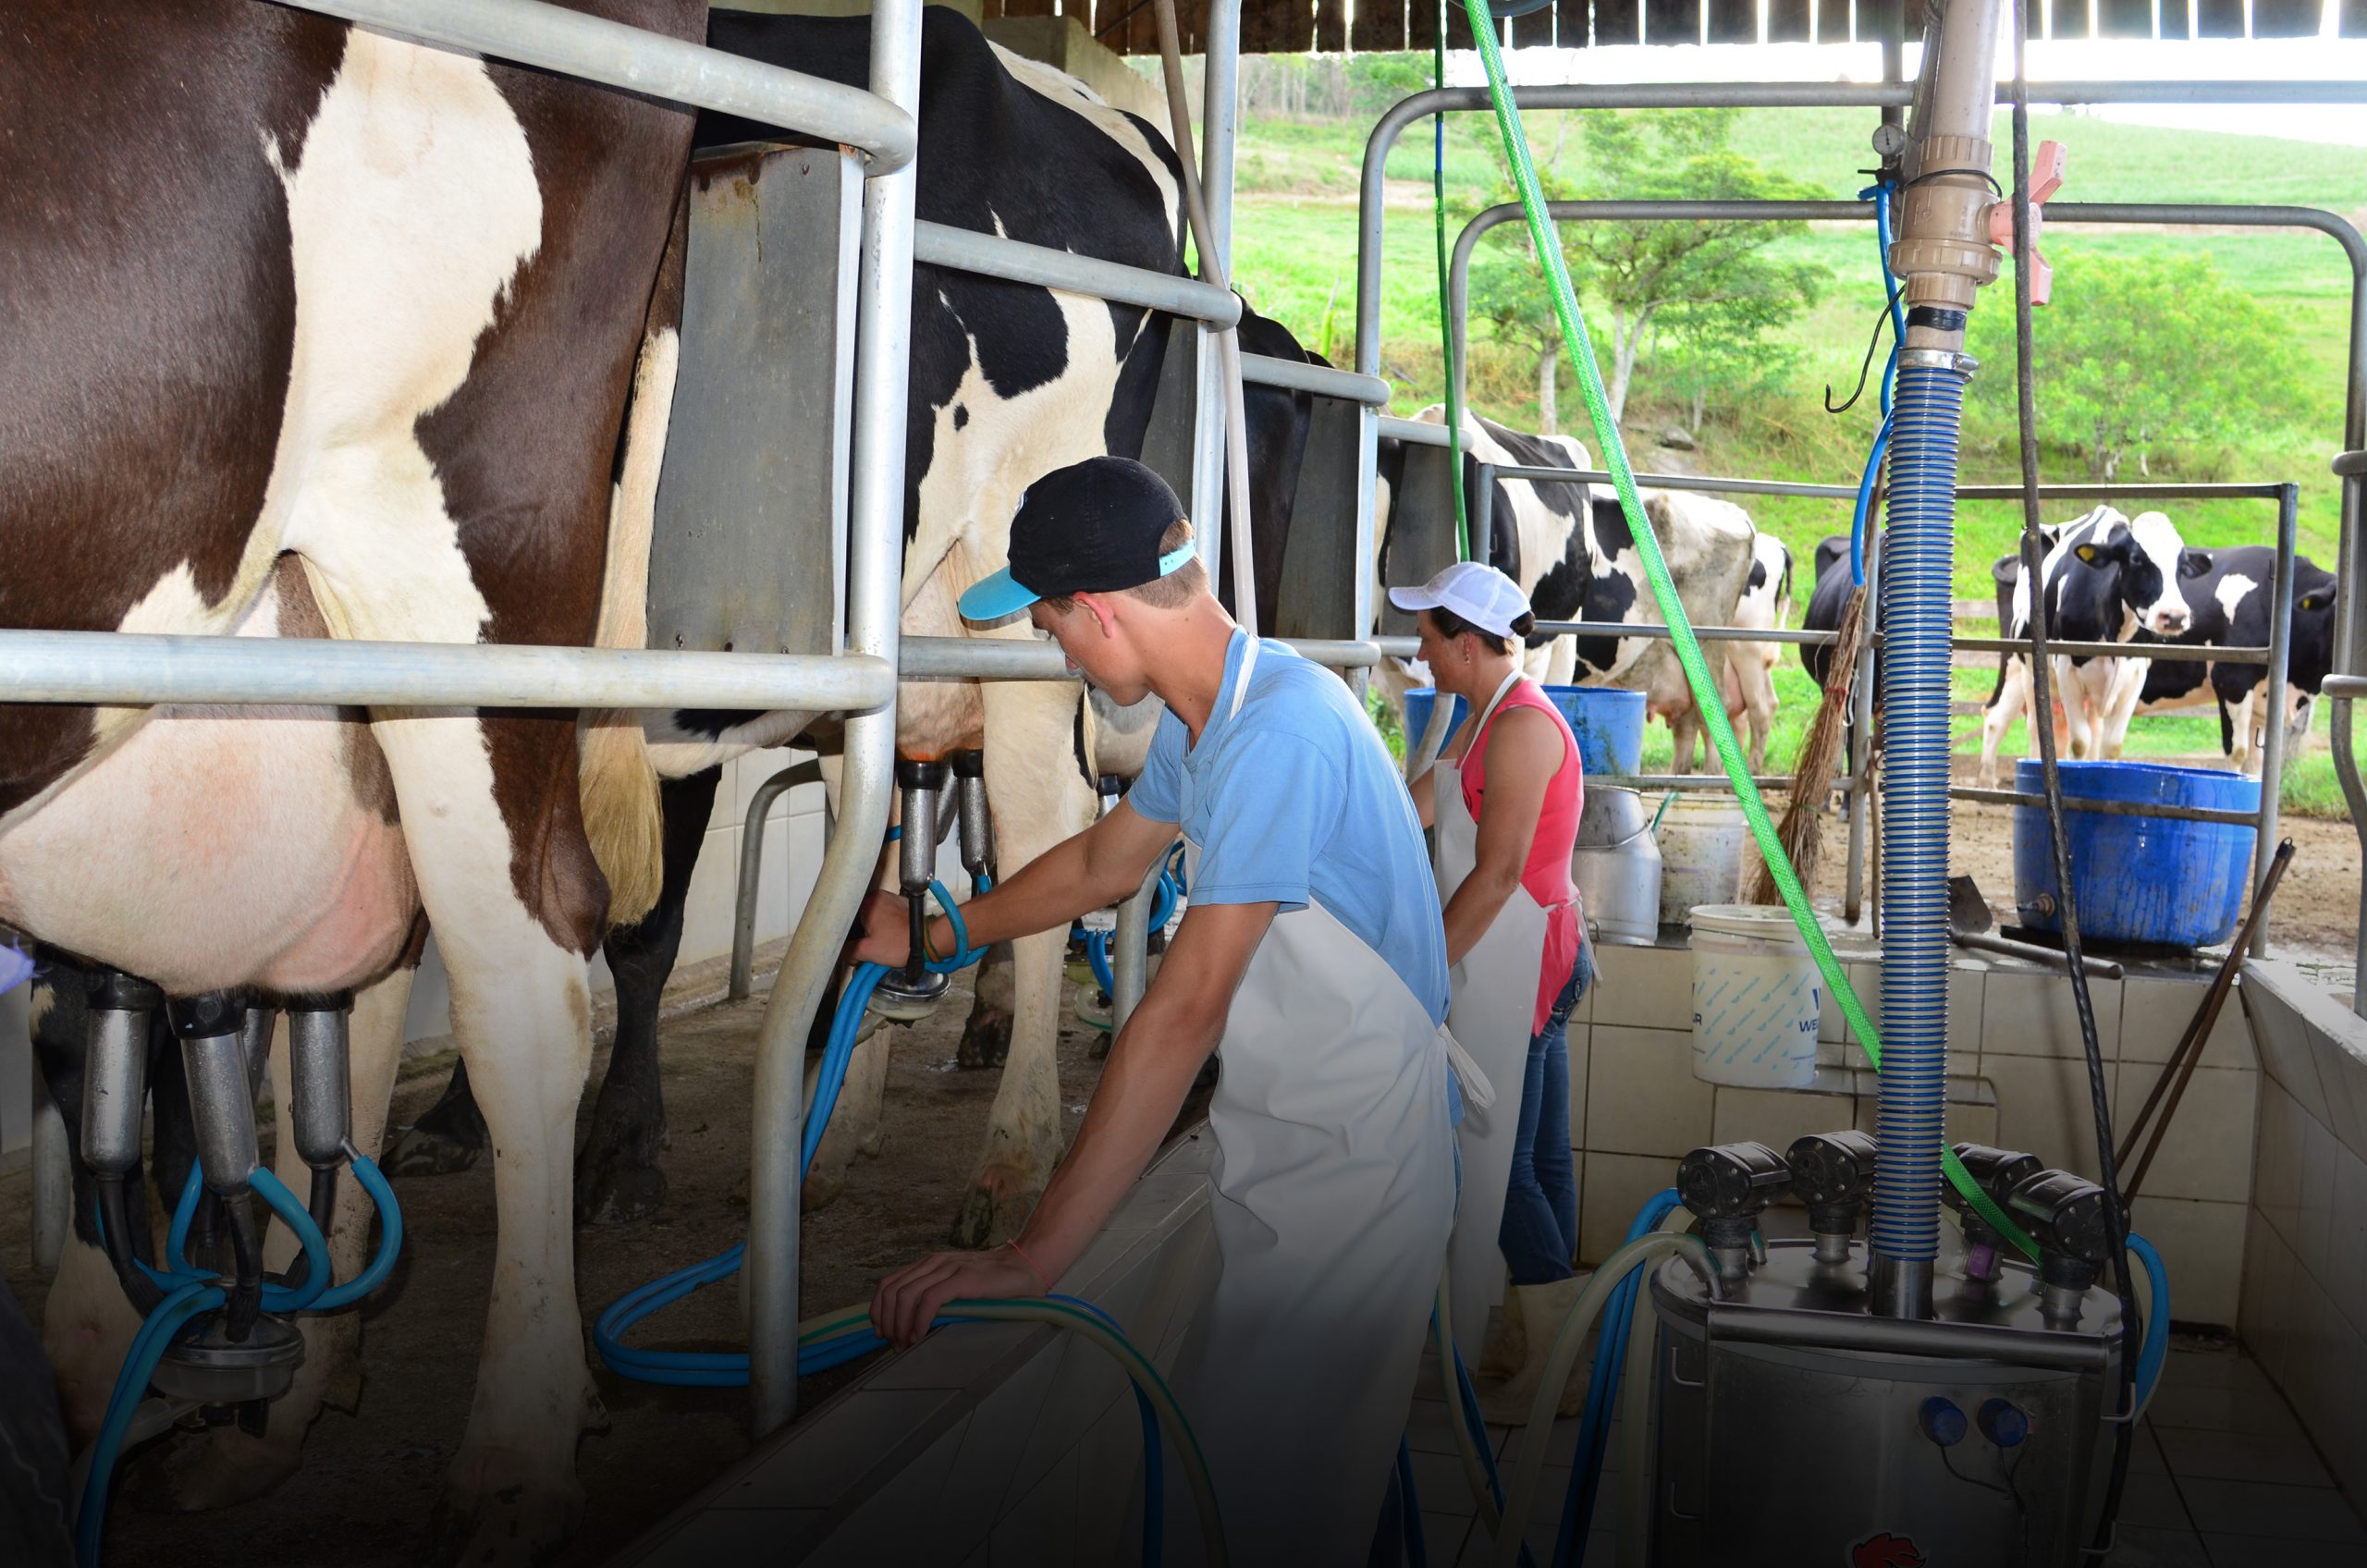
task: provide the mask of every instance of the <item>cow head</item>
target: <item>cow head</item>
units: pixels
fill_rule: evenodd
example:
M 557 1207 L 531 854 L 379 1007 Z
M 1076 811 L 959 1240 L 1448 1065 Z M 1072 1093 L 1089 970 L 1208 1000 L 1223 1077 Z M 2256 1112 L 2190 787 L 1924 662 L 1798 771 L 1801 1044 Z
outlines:
M 2100 534 L 2075 545 L 2073 554 L 2086 566 L 2116 574 L 2116 595 L 2124 610 L 2124 626 L 2166 639 L 2183 634 L 2191 618 L 2180 583 L 2209 573 L 2213 559 L 2208 552 L 2185 546 L 2173 522 L 2162 512 L 2146 512 L 2130 521 L 2115 520 Z
M 2337 579 L 2303 557 L 2295 557 L 2295 596 L 2289 646 L 2289 683 L 2314 696 L 2333 668 L 2337 600 Z

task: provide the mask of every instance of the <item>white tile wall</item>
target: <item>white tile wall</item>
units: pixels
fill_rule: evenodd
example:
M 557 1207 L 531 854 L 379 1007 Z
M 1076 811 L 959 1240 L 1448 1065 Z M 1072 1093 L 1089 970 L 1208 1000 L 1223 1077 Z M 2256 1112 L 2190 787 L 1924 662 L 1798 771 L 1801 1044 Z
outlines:
M 2151 1176 L 2131 1214 L 2131 1226 L 2161 1253 L 2171 1282 L 2173 1317 L 2176 1320 L 2207 1324 L 2231 1324 L 2238 1320 L 2240 1271 L 2235 1264 L 2243 1255 L 2247 1209 L 2242 1203 L 2197 1201 L 2153 1195 Z
M 1674 1162 L 1670 1158 L 1588 1152 L 1581 1162 L 1579 1261 L 1588 1265 L 1599 1264 L 1621 1244 L 1637 1212 L 1649 1196 L 1674 1184 Z
M 1984 987 L 1981 1040 L 1984 1059 L 1992 1054 L 2042 1057 L 2081 1057 L 2084 1049 L 2072 988 L 2067 980 L 2041 968 L 2007 959 L 1990 971 Z M 2102 1050 L 2107 1059 L 2117 1056 L 2122 982 L 2093 979 L 2089 986 Z
M 2119 1056 L 2125 1060 L 2166 1063 L 2202 998 L 2208 984 L 2201 980 L 2131 975 L 2122 985 Z M 2259 1056 L 2244 1015 L 2240 985 L 2226 1001 L 2207 1042 L 2200 1065 L 2206 1068 L 2258 1069 Z
M 2142 1194 L 2166 1197 L 2240 1201 L 2251 1178 L 2259 1074 L 2254 1071 L 2198 1067 L 2189 1079 L 2140 1187 Z M 2118 1062 L 2115 1105 L 2116 1135 L 2124 1133 L 2157 1082 L 2162 1068 L 2154 1063 Z M 2152 1124 L 2161 1122 L 2158 1109 Z
M 2264 1077 L 2259 1097 L 2253 1206 L 2240 1287 L 2242 1336 L 2299 1413 L 2319 1453 L 2354 1499 L 2367 1491 L 2367 1027 L 2327 990 L 2292 964 L 2254 962 L 2246 968 L 2242 991 L 2259 1045 Z
M 1658 1157 L 1672 1160 L 1711 1140 L 1714 1105 L 1714 1086 L 1692 1076 L 1690 1031 L 1597 1024 L 1591 1030 L 1587 1114 L 1584 1149 Z
M 1600 966 L 1592 1000 L 1591 1023 L 1689 1031 L 1692 1023 L 1691 953 L 1684 948 L 1648 948 L 1605 945 L 1598 949 Z

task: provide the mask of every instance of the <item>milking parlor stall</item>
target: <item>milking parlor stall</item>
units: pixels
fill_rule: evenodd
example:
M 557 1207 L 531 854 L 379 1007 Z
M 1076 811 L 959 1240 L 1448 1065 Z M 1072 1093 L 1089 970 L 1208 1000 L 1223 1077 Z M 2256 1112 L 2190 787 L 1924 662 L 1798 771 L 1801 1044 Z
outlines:
M 0 1560 L 12 1564 L 1341 1562 L 2240 1564 L 2367 1552 L 2367 896 L 2352 709 L 2367 688 L 2360 501 L 2367 472 L 2367 242 L 2340 211 L 2184 198 L 2174 162 L 2148 169 L 2149 202 L 2081 201 L 2081 129 L 2135 105 L 2359 114 L 2367 9 L 2348 0 L 790 0 L 714 11 L 692 0 L 19 0 L 0 58 L 0 292 L 12 374 L 0 388 Z M 1047 632 L 955 607 L 1014 557 L 1012 519 L 1042 475 L 1104 454 L 1139 459 L 1181 499 L 1207 579 L 1257 646 L 1333 671 L 1389 753 L 1387 815 L 1469 722 L 1390 596 L 1464 560 L 1502 568 L 1535 619 L 1515 654 L 1570 730 L 1586 778 L 1571 863 L 1591 978 L 1568 1015 L 1571 1283 L 1547 1299 L 1442 1254 L 1386 1283 L 1435 1308 L 1369 1381 L 1393 1390 L 1353 1531 L 1292 1534 L 1186 1377 L 1245 1234 L 1219 1134 L 1247 1075 L 1232 1024 L 1147 1166 L 1073 1263 L 1020 1294 L 955 1297 L 906 1349 L 873 1319 L 878 1280 L 950 1245 L 1033 1262 L 1019 1240 L 1188 919 L 1199 846 L 1162 848 L 1070 925 L 975 948 L 961 912 L 1127 799 L 1164 710 L 1090 690 Z M 2297 361 L 2341 384 L 2342 416 L 2250 472 L 2091 474 L 2039 437 L 2086 243 L 2260 230 L 2349 273 L 2347 334 Z M 1618 416 L 1634 355 L 1562 239 L 1765 223 L 1848 238 L 1873 341 L 1839 472 L 1724 472 Z M 1354 280 L 1316 324 L 1239 259 L 1282 209 L 1241 201 L 1245 61 L 1382 59 L 1383 104 L 1292 221 L 1336 232 Z M 1765 163 L 1846 159 L 1858 193 L 1735 195 L 1710 156 L 1645 188 L 1562 189 L 1539 125 L 1709 109 L 1758 115 Z M 1564 435 L 1481 418 L 1474 264 L 1525 236 L 1515 292 L 1587 417 Z M 1518 1066 L 1489 1084 L 1456 1047 L 1458 1137 L 1539 1116 Z M 2172 758 L 2145 738 L 2168 706 L 2217 708 L 2223 746 Z M 901 965 L 849 960 L 867 897 L 915 938 Z M 2015 410 L 1968 484 L 1968 389 L 1984 382 Z M 1450 130 L 1484 153 L 1487 201 L 1449 202 Z M 1956 580 L 2005 518 L 1993 610 Z M 2330 766 L 2328 820 L 2287 815 L 2287 781 Z M 1437 364 L 1382 342 L 1410 299 Z M 2122 47 L 2171 68 L 2067 78 Z M 2269 188 L 2283 142 L 2228 137 Z M 2198 357 L 2222 324 L 2170 308 Z M 1784 683 L 1799 723 L 1767 757 Z

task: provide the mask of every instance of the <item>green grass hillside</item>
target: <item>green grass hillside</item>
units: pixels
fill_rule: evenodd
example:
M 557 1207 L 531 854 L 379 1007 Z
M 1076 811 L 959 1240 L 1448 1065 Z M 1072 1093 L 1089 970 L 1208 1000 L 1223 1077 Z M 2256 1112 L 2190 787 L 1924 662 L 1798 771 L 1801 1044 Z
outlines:
M 2339 447 L 2350 276 L 2342 251 L 2327 237 L 2294 231 L 2131 229 L 2063 225 L 2047 229 L 2041 247 L 2058 268 L 2083 256 L 2201 254 L 2288 332 L 2298 364 L 2291 419 L 2275 428 L 2245 429 L 2211 447 L 2155 454 L 2148 478 L 2188 481 L 2292 480 L 2302 486 L 2301 549 L 2330 569 L 2338 528 L 2338 493 L 2327 465 Z M 1657 444 L 1677 406 L 1646 352 L 1627 407 L 1624 435 L 1637 468 L 1843 483 L 1854 480 L 1875 425 L 1871 393 L 1841 417 L 1823 412 L 1824 388 L 1851 386 L 1882 296 L 1870 224 L 1829 223 L 1778 243 L 1779 256 L 1821 262 L 1832 275 L 1820 301 L 1780 335 L 1797 367 L 1778 386 L 1737 406 L 1712 407 L 1695 450 L 1677 454 Z M 1251 301 L 1340 364 L 1354 357 L 1356 185 L 1369 122 L 1250 119 L 1240 148 L 1235 277 Z M 2275 202 L 2324 207 L 2367 222 L 2367 161 L 2353 148 L 2116 124 L 2081 114 L 2034 114 L 2033 139 L 2063 141 L 2070 157 L 2063 199 L 2090 202 Z M 1430 185 L 1431 131 L 1413 127 L 1392 153 L 1383 252 L 1381 372 L 1396 387 L 1393 411 L 1408 414 L 1441 398 L 1443 382 Z M 1869 110 L 1756 110 L 1742 115 L 1732 144 L 1769 167 L 1849 199 L 1867 182 Z M 1484 323 L 1473 340 L 1471 394 L 1475 409 L 1521 429 L 1539 428 L 1534 354 L 1487 340 Z M 1975 379 L 1963 459 L 1968 481 L 2015 481 L 2010 364 L 1997 363 Z M 1451 234 L 1501 189 L 1502 161 L 1488 117 L 1464 115 L 1450 124 L 1444 156 Z M 2016 504 L 1967 504 L 1958 534 L 1957 595 L 1987 597 L 1990 562 L 2012 549 L 2020 517 Z M 2165 503 L 2191 544 L 2274 543 L 2275 508 L 2266 502 Z M 1805 562 L 1818 539 L 1848 525 L 1842 504 L 1760 498 L 1750 510 Z M 2141 721 L 2130 739 L 2132 754 L 2215 753 L 2217 718 L 2209 715 Z M 1534 114 L 1527 128 L 1540 164 L 1574 178 L 1586 173 L 1576 114 Z M 1786 764 L 1814 707 L 1815 690 L 1789 658 L 1777 675 L 1784 706 L 1772 761 Z M 2298 806 L 2324 805 L 2323 740 L 2287 791 Z M 1563 428 L 1593 446 L 1575 387 L 1565 373 L 1560 396 Z M 2037 322 L 2039 355 L 2047 353 L 2049 318 L 2080 308 L 2076 295 L 2061 291 Z M 2049 453 L 2048 478 L 2074 482 L 2090 478 L 2076 455 Z M 1992 678 L 1968 658 L 1958 696 L 1984 696 Z M 1977 745 L 1979 720 L 1959 719 L 1960 745 Z M 1482 244 L 1515 243 L 1519 226 L 1509 224 Z M 1666 730 L 1654 728 L 1651 755 L 1666 758 Z M 1999 115 L 1997 145 L 2010 145 L 2008 122 Z
M 2153 479 L 2295 480 L 2303 484 L 2302 549 L 2330 563 L 2337 527 L 2337 493 L 2326 464 L 2339 446 L 2349 274 L 2338 246 L 2323 236 L 2285 231 L 2173 232 L 2060 226 L 2043 235 L 2042 251 L 2058 264 L 2084 254 L 2202 254 L 2288 326 L 2302 366 L 2301 411 L 2289 426 L 2153 464 Z M 1355 199 L 1367 128 L 1355 122 L 1251 120 L 1242 140 L 1235 266 L 1239 284 L 1257 307 L 1341 363 L 1353 355 L 1355 261 Z M 1779 254 L 1822 262 L 1833 275 L 1822 300 L 1784 336 L 1800 356 L 1791 385 L 1746 407 L 1713 409 L 1698 449 L 1683 459 L 1692 471 L 1840 482 L 1853 478 L 1872 431 L 1871 398 L 1844 417 L 1822 412 L 1822 388 L 1851 386 L 1881 295 L 1869 226 L 1831 223 L 1779 245 Z M 2367 163 L 2356 149 L 2116 124 L 2077 114 L 2034 116 L 2033 136 L 2065 141 L 2071 156 L 2065 198 L 2085 201 L 2275 202 L 2367 212 Z M 1428 127 L 1414 127 L 1392 152 L 1384 248 L 1381 369 L 1397 387 L 1396 412 L 1412 412 L 1443 395 Z M 1734 143 L 1772 168 L 1850 197 L 1865 183 L 1867 113 L 1845 110 L 1763 110 L 1746 113 Z M 1537 428 L 1534 357 L 1489 344 L 1481 334 L 1473 345 L 1473 406 L 1520 428 Z M 1451 209 L 1483 206 L 1497 189 L 1502 165 L 1489 120 L 1466 115 L 1450 126 L 1445 166 Z M 2170 509 L 2193 542 L 2207 545 L 2273 540 L 2274 513 L 2266 504 L 2184 504 Z M 1989 561 L 2010 548 L 2017 518 L 2011 506 L 1968 507 L 1959 549 L 1959 595 L 1985 594 Z M 1670 459 L 1653 442 L 1671 409 L 1646 357 L 1626 415 L 1629 449 L 1639 469 Z M 1801 553 L 1847 520 L 1828 503 L 1765 501 L 1753 515 Z M 1535 114 L 1528 128 L 1540 159 L 1567 176 L 1585 172 L 1576 115 Z M 1974 439 L 1965 456 L 1968 479 L 2004 482 L 2017 476 L 2009 444 Z M 1975 411 L 2010 412 L 2008 366 L 1994 365 L 1974 384 Z M 1561 407 L 1565 429 L 1584 416 L 1565 376 Z M 2085 480 L 2077 460 L 2050 461 L 2050 478 Z M 1518 226 L 1505 226 L 1482 244 L 1513 243 Z M 2077 310 L 2077 298 L 2059 295 L 2052 312 Z M 2039 352 L 2046 352 L 2046 313 L 2040 315 Z

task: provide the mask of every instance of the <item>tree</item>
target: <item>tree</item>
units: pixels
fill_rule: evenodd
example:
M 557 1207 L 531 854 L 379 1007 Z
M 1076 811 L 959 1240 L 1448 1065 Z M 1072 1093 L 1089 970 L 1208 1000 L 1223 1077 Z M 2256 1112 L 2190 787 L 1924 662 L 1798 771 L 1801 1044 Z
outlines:
M 2109 481 L 2131 457 L 2142 475 L 2164 447 L 2222 440 L 2282 422 L 2295 410 L 2299 359 L 2285 325 L 2250 295 L 2228 284 L 2207 256 L 2124 257 L 2089 254 L 2058 265 L 2050 305 L 2034 315 L 2035 405 L 2041 443 L 2081 454 L 2092 476 Z M 1973 313 L 1968 349 L 1987 370 L 1972 383 L 1974 408 L 1997 427 L 2009 430 L 2016 424 L 2014 310 L 2004 281 Z
M 1559 226 L 1564 254 L 1581 299 L 1608 316 L 1612 354 L 1605 388 L 1613 419 L 1622 417 L 1639 353 L 1660 326 L 1681 347 L 1677 358 L 1697 366 L 1727 365 L 1813 302 L 1828 271 L 1819 263 L 1781 262 L 1765 253 L 1772 241 L 1805 231 L 1797 223 L 1712 221 L 1694 223 L 1588 223 Z M 1580 116 L 1585 165 L 1576 180 L 1540 170 L 1540 185 L 1551 199 L 1829 200 L 1830 190 L 1772 172 L 1729 146 L 1737 112 L 1727 109 L 1589 112 Z M 1560 353 L 1559 333 L 1524 233 L 1512 247 L 1498 245 L 1485 270 L 1474 260 L 1471 301 L 1506 340 L 1535 346 L 1549 361 Z M 1540 364 L 1540 401 L 1551 407 L 1553 370 Z M 1710 382 L 1695 378 L 1693 398 L 1704 410 Z M 1713 335 L 1741 330 L 1748 336 L 1740 344 L 1723 343 Z M 1498 199 L 1516 199 L 1508 184 Z

